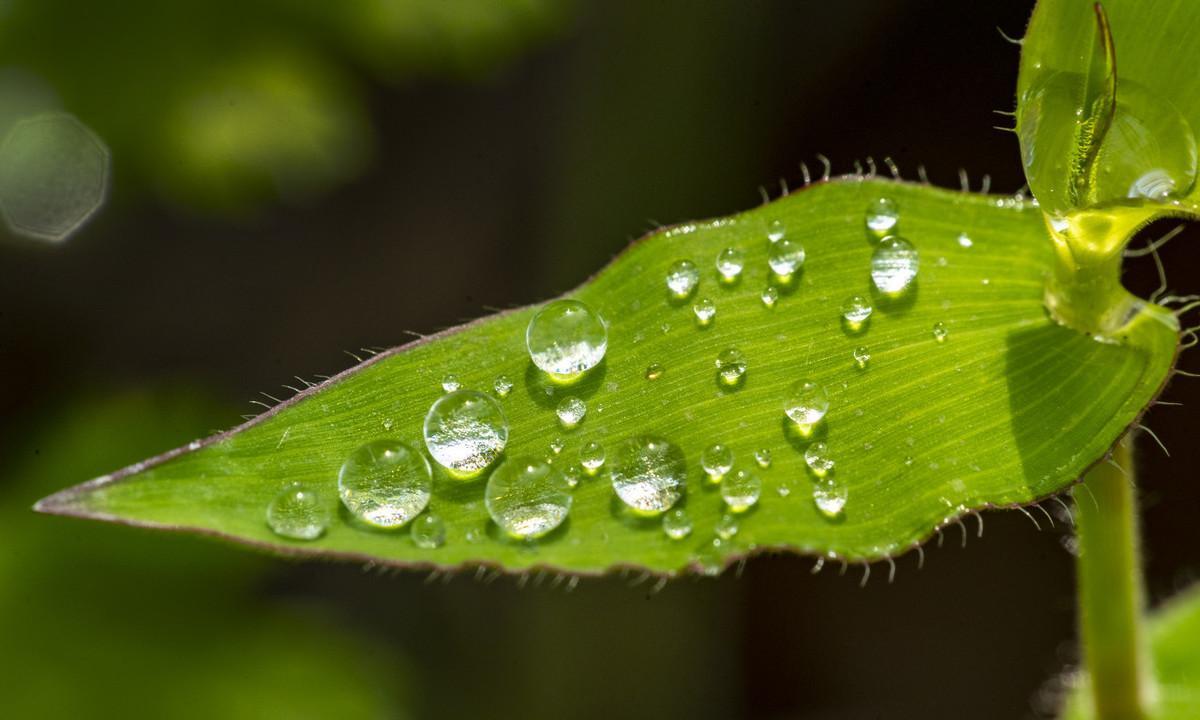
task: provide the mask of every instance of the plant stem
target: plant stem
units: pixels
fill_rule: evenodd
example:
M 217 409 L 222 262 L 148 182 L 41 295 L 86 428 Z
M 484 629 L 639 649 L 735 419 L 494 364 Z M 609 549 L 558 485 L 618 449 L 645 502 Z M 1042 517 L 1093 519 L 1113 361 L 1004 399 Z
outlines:
M 1079 552 L 1078 569 L 1080 629 L 1095 715 L 1098 720 L 1141 720 L 1146 717 L 1148 658 L 1143 645 L 1142 613 L 1143 605 L 1132 453 L 1127 436 L 1115 448 L 1111 463 L 1099 464 L 1085 476 L 1083 486 L 1089 493 L 1076 491 Z

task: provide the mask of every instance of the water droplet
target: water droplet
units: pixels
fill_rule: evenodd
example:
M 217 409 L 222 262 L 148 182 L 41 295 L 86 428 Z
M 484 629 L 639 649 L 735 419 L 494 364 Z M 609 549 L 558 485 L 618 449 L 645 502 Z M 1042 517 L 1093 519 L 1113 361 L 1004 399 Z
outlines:
M 739 526 L 737 518 L 733 514 L 726 513 L 719 518 L 714 529 L 718 537 L 724 540 L 730 540 L 739 532 Z
M 726 385 L 735 385 L 741 382 L 747 370 L 747 364 L 744 354 L 736 348 L 727 348 L 718 355 L 715 363 L 720 381 Z
M 331 518 L 331 511 L 316 491 L 302 484 L 295 483 L 283 489 L 268 505 L 266 512 L 266 521 L 271 530 L 277 535 L 294 540 L 315 540 L 325 533 Z
M 962 232 L 957 236 L 957 241 L 960 246 L 964 248 L 971 248 L 974 244 L 972 239 L 966 232 Z
M 611 461 L 610 474 L 613 487 L 619 498 L 637 514 L 646 515 L 657 515 L 671 508 L 680 498 L 684 492 L 686 479 L 686 463 L 682 451 L 669 441 L 657 436 L 639 436 L 630 439 L 621 444 Z
M 672 540 L 680 540 L 689 536 L 693 529 L 692 520 L 684 508 L 676 508 L 665 513 L 662 518 L 662 527 L 665 534 Z
M 394 440 L 377 440 L 359 447 L 343 462 L 338 475 L 338 490 L 342 503 L 356 519 L 370 526 L 381 528 L 397 528 L 403 526 L 422 512 L 429 502 L 432 489 L 431 467 L 423 454 L 405 443 Z
M 563 474 L 569 488 L 574 489 L 577 487 L 580 481 L 580 469 L 578 465 L 572 464 L 563 471 Z
M 699 269 L 691 260 L 683 259 L 677 261 L 671 265 L 666 274 L 666 284 L 670 293 L 678 299 L 684 299 L 691 295 L 697 287 L 700 277 Z
M 779 297 L 779 292 L 777 288 L 773 286 L 767 286 L 761 291 L 760 299 L 763 305 L 768 308 L 774 307 L 778 301 Z
M 563 427 L 568 429 L 573 428 L 579 424 L 585 416 L 587 408 L 586 403 L 581 399 L 573 396 L 569 396 L 562 399 L 555 410 L 559 420 Z
M 944 342 L 948 335 L 948 330 L 946 325 L 942 322 L 937 322 L 933 325 L 932 332 L 933 336 L 939 343 Z
M 565 446 L 564 438 L 555 436 L 549 446 L 553 454 L 557 455 L 561 453 Z
M 589 441 L 582 446 L 579 453 L 581 466 L 591 475 L 594 475 L 603 465 L 605 461 L 605 449 L 598 441 Z
M 885 196 L 871 202 L 867 207 L 865 215 L 866 228 L 870 233 L 878 238 L 882 238 L 892 233 L 899 221 L 899 208 L 895 201 Z
M 454 477 L 467 478 L 477 476 L 503 451 L 508 439 L 508 424 L 504 414 L 496 400 L 476 391 L 460 390 L 440 397 L 431 407 L 424 420 L 423 434 L 426 446 L 434 460 Z
M 812 472 L 818 477 L 824 477 L 834 470 L 835 465 L 835 461 L 829 456 L 826 444 L 822 442 L 816 442 L 809 446 L 804 453 L 804 458 L 807 465 Z
M 472 528 L 467 531 L 465 535 L 466 541 L 470 544 L 476 544 L 482 541 L 484 536 L 478 529 Z
M 842 317 L 847 328 L 853 332 L 857 332 L 864 328 L 873 311 L 873 307 L 867 299 L 860 295 L 855 295 L 846 299 L 841 306 Z
M 828 518 L 835 518 L 841 514 L 848 498 L 847 488 L 843 484 L 836 482 L 822 482 L 815 485 L 813 489 L 813 500 L 819 511 Z
M 436 549 L 444 545 L 446 538 L 446 526 L 441 517 L 431 512 L 427 512 L 416 519 L 413 523 L 410 531 L 411 539 L 416 546 L 422 549 Z
M 461 384 L 457 376 L 453 374 L 448 374 L 443 377 L 441 384 L 443 391 L 448 393 L 456 391 L 461 388 Z
M 766 448 L 761 448 L 755 452 L 754 457 L 757 465 L 761 468 L 766 469 L 770 467 L 772 463 L 772 454 L 770 450 Z
M 776 219 L 769 222 L 768 226 L 767 237 L 770 243 L 776 243 L 783 239 L 786 235 L 786 228 L 782 221 Z
M 736 281 L 742 272 L 744 265 L 744 252 L 740 248 L 728 247 L 719 253 L 716 259 L 716 267 L 723 281 L 729 283 Z
M 861 369 L 865 369 L 871 358 L 871 354 L 866 346 L 860 346 L 854 349 L 853 354 L 854 360 L 857 366 Z
M 645 372 L 645 379 L 652 381 L 660 378 L 663 374 L 665 369 L 660 363 L 651 363 L 647 368 Z
M 781 498 L 785 498 L 789 496 L 791 491 L 790 488 L 784 485 L 780 485 L 776 491 Z
M 526 334 L 526 344 L 533 363 L 544 372 L 561 381 L 572 380 L 599 364 L 605 355 L 608 339 L 607 328 L 602 318 L 586 304 L 576 300 L 558 300 L 547 305 L 535 314 L 529 324 Z
M 783 407 L 785 414 L 796 424 L 802 435 L 807 436 L 811 433 L 813 427 L 824 418 L 830 406 L 828 395 L 825 389 L 811 380 L 801 379 L 792 384 L 784 400 Z
M 721 574 L 724 567 L 724 542 L 719 536 L 701 546 L 691 560 L 697 567 L 702 575 L 706 577 L 715 577 Z
M 716 315 L 717 309 L 715 304 L 710 298 L 703 298 L 692 307 L 695 315 L 697 324 L 703 327 L 709 325 Z
M 543 461 L 527 458 L 506 460 L 494 470 L 488 480 L 485 492 L 485 506 L 493 521 L 509 536 L 520 539 L 532 539 L 544 536 L 559 526 L 567 517 L 573 500 L 568 483 L 562 473 Z
M 806 255 L 804 248 L 799 242 L 785 239 L 781 239 L 770 246 L 768 253 L 768 264 L 774 274 L 782 278 L 787 278 L 797 271 L 801 269 L 805 261 Z
M 722 482 L 720 490 L 722 498 L 730 510 L 735 513 L 741 513 L 754 506 L 760 498 L 762 487 L 762 482 L 758 475 L 744 470 L 738 470 Z
M 495 380 L 493 386 L 495 393 L 501 398 L 505 397 L 510 393 L 514 386 L 513 380 L 506 375 L 500 375 Z
M 732 451 L 729 447 L 722 444 L 713 444 L 701 452 L 701 465 L 707 475 L 714 481 L 718 481 L 733 468 L 734 456 Z
M 887 295 L 897 295 L 905 292 L 911 287 L 919 269 L 919 256 L 914 246 L 904 238 L 893 236 L 882 239 L 871 258 L 871 277 L 876 289 Z

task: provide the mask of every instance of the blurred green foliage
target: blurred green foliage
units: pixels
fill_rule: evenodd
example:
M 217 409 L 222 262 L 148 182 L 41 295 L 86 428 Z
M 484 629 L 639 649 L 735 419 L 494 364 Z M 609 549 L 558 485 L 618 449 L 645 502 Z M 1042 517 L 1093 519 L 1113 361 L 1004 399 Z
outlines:
M 366 108 L 369 79 L 392 84 L 423 74 L 469 78 L 483 76 L 524 47 L 556 30 L 567 16 L 568 0 L 345 0 L 330 4 L 297 0 L 189 0 L 80 3 L 69 0 L 12 0 L 0 9 L 0 67 L 25 73 L 22 83 L 0 83 L 0 105 L 42 110 L 63 106 L 97 132 L 111 148 L 121 182 L 151 188 L 173 202 L 205 210 L 240 214 L 269 199 L 301 200 L 354 177 L 367 163 L 374 140 Z
M 400 716 L 396 700 L 405 690 L 403 668 L 387 652 L 330 624 L 313 612 L 257 597 L 266 566 L 262 559 L 181 537 L 154 537 L 134 530 L 39 518 L 28 510 L 35 497 L 68 478 L 90 476 L 205 432 L 228 415 L 198 394 L 160 389 L 80 400 L 65 412 L 50 416 L 6 450 L 0 490 L 0 637 L 4 638 L 0 661 L 6 689 L 0 694 L 0 717 L 371 718 Z

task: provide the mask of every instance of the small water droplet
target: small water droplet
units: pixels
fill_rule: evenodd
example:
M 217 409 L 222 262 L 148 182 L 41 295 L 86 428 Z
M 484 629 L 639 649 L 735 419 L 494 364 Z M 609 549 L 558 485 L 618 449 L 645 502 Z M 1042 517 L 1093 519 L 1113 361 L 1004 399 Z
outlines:
M 824 477 L 834 470 L 835 465 L 835 461 L 829 456 L 826 444 L 822 442 L 815 442 L 807 448 L 804 454 L 804 458 L 807 465 L 814 474 L 818 477 Z
M 664 374 L 665 368 L 661 364 L 656 362 L 657 363 L 651 363 L 646 369 L 644 376 L 646 380 L 654 381 L 660 378 Z
M 789 496 L 791 491 L 790 488 L 785 485 L 780 485 L 776 491 L 781 498 L 785 498 Z
M 378 440 L 359 447 L 343 462 L 338 475 L 338 493 L 343 504 L 357 520 L 373 527 L 389 529 L 403 526 L 422 512 L 429 502 L 432 490 L 432 475 L 429 463 L 421 453 L 405 443 L 394 440 Z
M 493 388 L 495 392 L 499 397 L 504 398 L 510 393 L 514 386 L 513 380 L 506 375 L 499 375 L 494 381 Z
M 443 396 L 431 406 L 424 420 L 423 434 L 426 446 L 434 460 L 449 471 L 452 476 L 466 478 L 477 476 L 503 451 L 508 439 L 508 422 L 496 399 L 475 391 L 460 390 Z
M 532 361 L 540 369 L 560 381 L 570 381 L 599 364 L 604 357 L 608 341 L 607 327 L 603 319 L 587 305 L 577 300 L 559 300 L 550 303 L 536 313 L 529 323 L 526 334 L 526 345 Z
M 786 227 L 781 220 L 776 219 L 769 222 L 768 225 L 767 237 L 770 243 L 777 243 L 786 237 Z
M 669 441 L 657 436 L 639 436 L 630 439 L 621 444 L 610 463 L 611 482 L 617 495 L 633 512 L 643 515 L 657 515 L 671 508 L 680 498 L 685 490 L 686 474 L 686 463 L 682 451 Z
M 667 537 L 673 540 L 680 540 L 689 536 L 694 528 L 690 517 L 684 508 L 675 508 L 664 514 L 662 518 L 662 528 Z
M 683 299 L 689 297 L 695 290 L 699 282 L 700 276 L 699 269 L 691 260 L 681 259 L 672 264 L 666 273 L 666 284 L 669 291 L 674 298 Z
M 716 260 L 716 267 L 723 281 L 727 283 L 732 283 L 738 279 L 744 267 L 744 251 L 739 248 L 731 247 L 727 247 L 718 254 Z
M 886 295 L 899 295 L 908 290 L 913 284 L 919 270 L 919 256 L 915 247 L 906 239 L 896 236 L 889 236 L 880 241 L 871 258 L 871 278 L 876 288 Z
M 718 537 L 701 546 L 691 560 L 698 568 L 700 573 L 706 577 L 715 577 L 721 574 L 724 567 L 724 540 Z
M 796 425 L 801 434 L 806 437 L 811 434 L 813 427 L 824 418 L 830 407 L 830 402 L 825 388 L 808 379 L 801 379 L 791 385 L 784 400 L 783 407 L 785 413 Z
M 873 307 L 867 299 L 860 295 L 854 295 L 846 299 L 841 306 L 841 312 L 845 325 L 850 331 L 857 332 L 863 329 L 873 312 Z
M 437 549 L 444 545 L 446 538 L 446 526 L 441 517 L 431 512 L 427 512 L 416 519 L 413 523 L 410 531 L 411 539 L 416 546 L 423 549 Z
M 772 452 L 767 448 L 761 448 L 754 452 L 754 457 L 757 465 L 761 468 L 766 469 L 771 467 L 772 463 Z
M 697 324 L 702 327 L 709 325 L 715 317 L 717 310 L 715 303 L 710 298 L 701 298 L 693 307 L 694 312 Z
M 781 278 L 788 278 L 803 267 L 806 257 L 805 250 L 799 242 L 785 239 L 781 239 L 770 246 L 768 253 L 768 263 L 771 270 L 775 275 Z
M 726 385 L 736 385 L 742 381 L 747 370 L 747 362 L 743 353 L 736 348 L 727 348 L 718 355 L 715 363 L 720 381 Z
M 476 544 L 482 541 L 484 536 L 478 529 L 472 528 L 467 531 L 465 535 L 466 541 L 470 544 Z
M 895 201 L 886 197 L 882 197 L 873 201 L 867 206 L 865 214 L 865 222 L 868 232 L 878 238 L 891 234 L 899 222 L 899 208 Z
M 561 453 L 565 446 L 564 438 L 555 436 L 550 443 L 549 447 L 553 454 L 557 455 Z
M 585 472 L 589 475 L 595 475 L 604 464 L 605 460 L 605 449 L 598 441 L 589 441 L 582 446 L 579 452 L 580 462 Z
M 325 533 L 331 518 L 331 511 L 318 492 L 300 483 L 294 483 L 285 488 L 272 499 L 266 510 L 266 521 L 270 529 L 279 536 L 296 540 L 315 540 Z
M 714 531 L 720 539 L 729 540 L 736 536 L 740 528 L 736 516 L 725 512 L 718 520 L 715 526 Z
M 446 374 L 441 381 L 441 386 L 444 392 L 448 393 L 456 391 L 461 388 L 461 384 L 457 376 L 453 374 Z
M 509 536 L 520 539 L 533 539 L 544 536 L 559 526 L 567 517 L 573 501 L 569 485 L 562 473 L 546 462 L 529 458 L 507 459 L 491 473 L 485 491 L 485 506 L 493 521 Z
M 564 477 L 567 482 L 569 488 L 574 489 L 579 485 L 580 479 L 580 467 L 576 464 L 572 464 L 566 468 L 563 472 Z
M 948 330 L 946 325 L 942 322 L 937 322 L 933 325 L 932 332 L 933 336 L 939 343 L 944 342 L 948 335 Z
M 964 248 L 971 248 L 974 243 L 971 237 L 966 233 L 966 232 L 962 232 L 957 236 L 957 241 L 960 246 Z
M 847 488 L 843 484 L 836 482 L 822 482 L 815 485 L 813 489 L 813 499 L 816 506 L 823 515 L 829 518 L 835 518 L 842 513 L 848 498 Z
M 570 429 L 576 427 L 585 417 L 587 408 L 586 403 L 581 399 L 573 396 L 569 396 L 562 399 L 559 403 L 556 409 L 556 413 L 561 425 L 565 428 Z
M 762 487 L 762 482 L 758 475 L 744 470 L 739 470 L 723 480 L 720 491 L 722 498 L 730 510 L 735 513 L 741 513 L 754 506 L 760 498 Z
M 859 346 L 854 349 L 853 356 L 855 362 L 858 368 L 862 369 L 866 368 L 871 358 L 871 354 L 866 346 Z
M 722 477 L 732 469 L 734 462 L 734 456 L 732 451 L 729 447 L 722 444 L 713 444 L 701 452 L 701 465 L 706 474 L 714 481 L 720 481 Z
M 773 286 L 767 286 L 762 291 L 760 295 L 760 299 L 763 305 L 768 308 L 773 308 L 779 300 L 779 292 L 777 288 Z

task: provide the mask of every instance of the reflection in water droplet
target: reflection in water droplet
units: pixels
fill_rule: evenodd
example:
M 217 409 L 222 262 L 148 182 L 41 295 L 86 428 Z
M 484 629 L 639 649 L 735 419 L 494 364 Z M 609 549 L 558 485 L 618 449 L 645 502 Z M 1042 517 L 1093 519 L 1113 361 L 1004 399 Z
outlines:
M 526 343 L 531 359 L 536 366 L 556 379 L 565 381 L 573 379 L 600 363 L 606 352 L 608 339 L 607 328 L 602 318 L 586 304 L 576 300 L 558 300 L 547 305 L 535 314 L 529 324 L 526 334 Z
M 734 462 L 734 455 L 730 448 L 722 444 L 713 444 L 701 452 L 701 465 L 707 475 L 714 481 L 720 481 L 722 477 L 732 469 Z
M 394 440 L 378 440 L 359 447 L 343 462 L 338 475 L 338 491 L 342 503 L 356 519 L 370 526 L 381 528 L 397 528 L 403 526 L 423 511 L 429 502 L 432 489 L 432 477 L 430 465 L 422 454 L 407 444 Z
M 731 247 L 727 247 L 718 254 L 716 261 L 716 267 L 723 281 L 728 282 L 734 282 L 740 275 L 744 266 L 744 252 L 739 248 Z
M 662 520 L 662 528 L 667 537 L 673 540 L 678 540 L 686 538 L 691 534 L 693 527 L 691 519 L 685 509 L 681 508 L 676 508 L 664 513 Z
M 586 403 L 581 399 L 573 396 L 569 396 L 562 399 L 559 403 L 556 409 L 556 413 L 559 420 L 563 427 L 568 429 L 576 427 L 583 419 L 585 416 L 587 408 Z
M 942 322 L 937 322 L 933 325 L 932 332 L 933 336 L 939 343 L 944 342 L 948 335 L 948 330 L 946 325 Z
M 610 474 L 613 487 L 618 497 L 635 513 L 643 515 L 657 515 L 669 509 L 681 498 L 685 488 L 686 476 L 686 463 L 682 451 L 668 440 L 655 436 L 639 436 L 630 439 L 621 444 L 610 462 Z
M 806 255 L 804 248 L 799 242 L 785 239 L 781 239 L 770 246 L 768 253 L 768 263 L 771 270 L 774 274 L 782 278 L 787 278 L 797 271 L 801 269 L 805 261 Z
M 317 491 L 299 483 L 294 483 L 284 489 L 271 500 L 266 509 L 266 522 L 270 529 L 279 536 L 296 540 L 315 540 L 325 533 L 331 518 L 331 512 Z
M 579 453 L 581 465 L 589 475 L 594 475 L 603 465 L 605 461 L 605 449 L 598 441 L 589 441 L 582 446 Z
M 494 470 L 488 480 L 485 492 L 485 506 L 493 521 L 509 536 L 520 539 L 533 539 L 543 536 L 558 527 L 567 517 L 573 501 L 568 483 L 562 473 L 543 461 L 527 458 L 507 460 Z
M 859 346 L 853 350 L 853 355 L 856 365 L 861 369 L 865 369 L 870 361 L 871 357 L 869 350 L 866 346 Z
M 807 448 L 804 454 L 804 458 L 807 465 L 814 474 L 818 477 L 824 477 L 834 470 L 835 465 L 835 461 L 829 456 L 828 449 L 825 443 L 821 442 L 815 442 Z
M 743 378 L 747 370 L 747 364 L 744 354 L 736 348 L 727 348 L 718 355 L 715 363 L 719 378 L 724 385 L 737 385 Z
M 869 204 L 865 213 L 865 222 L 868 232 L 878 238 L 891 234 L 899 222 L 899 208 L 895 201 L 886 197 L 881 197 Z
M 864 328 L 873 311 L 873 307 L 867 299 L 860 295 L 854 295 L 847 298 L 841 306 L 841 312 L 846 328 L 853 332 L 857 332 Z
M 645 379 L 652 381 L 660 378 L 663 374 L 665 369 L 660 363 L 651 363 L 647 368 L 645 372 Z
M 916 277 L 919 267 L 919 257 L 916 248 L 905 239 L 897 236 L 891 236 L 880 241 L 871 258 L 871 278 L 876 288 L 885 295 L 898 295 L 909 289 Z
M 703 298 L 692 307 L 694 312 L 697 324 L 703 327 L 709 325 L 715 316 L 717 311 L 715 303 L 710 298 Z
M 446 526 L 441 517 L 430 511 L 418 517 L 413 523 L 410 532 L 413 543 L 418 547 L 424 549 L 436 549 L 444 545 L 446 538 Z
M 761 468 L 766 469 L 770 467 L 772 463 L 772 454 L 770 450 L 766 448 L 761 448 L 754 452 L 754 457 L 757 465 Z
M 677 298 L 682 299 L 691 295 L 697 287 L 700 277 L 699 269 L 691 260 L 683 259 L 677 261 L 671 265 L 666 274 L 666 284 L 670 293 Z
M 813 489 L 813 499 L 816 506 L 823 515 L 829 518 L 836 518 L 843 510 L 848 498 L 847 488 L 843 484 L 835 482 L 821 482 L 816 484 Z
M 501 398 L 505 397 L 510 393 L 514 386 L 513 381 L 506 375 L 500 375 L 494 380 L 493 388 L 496 394 Z
M 723 480 L 720 490 L 722 498 L 730 510 L 735 513 L 741 513 L 754 506 L 758 501 L 761 494 L 762 486 L 761 480 L 756 474 L 742 470 L 738 470 Z
M 830 407 L 828 395 L 825 389 L 811 380 L 801 379 L 791 385 L 784 400 L 783 407 L 785 413 L 796 425 L 802 435 L 807 436 L 811 433 L 814 426 L 824 418 Z
M 444 392 L 453 392 L 461 388 L 461 384 L 457 376 L 453 374 L 447 374 L 442 378 L 441 386 Z
M 768 308 L 774 307 L 779 298 L 779 290 L 773 286 L 766 286 L 761 293 L 760 298 L 763 305 Z
M 452 476 L 466 478 L 477 476 L 503 451 L 508 439 L 508 423 L 498 403 L 491 397 L 475 391 L 461 390 L 440 397 L 431 407 L 425 418 L 423 432 L 426 446 L 434 460 L 449 471 Z
M 715 526 L 714 530 L 718 537 L 724 540 L 730 540 L 737 534 L 740 528 L 736 517 L 731 514 L 726 513 L 719 518 Z

